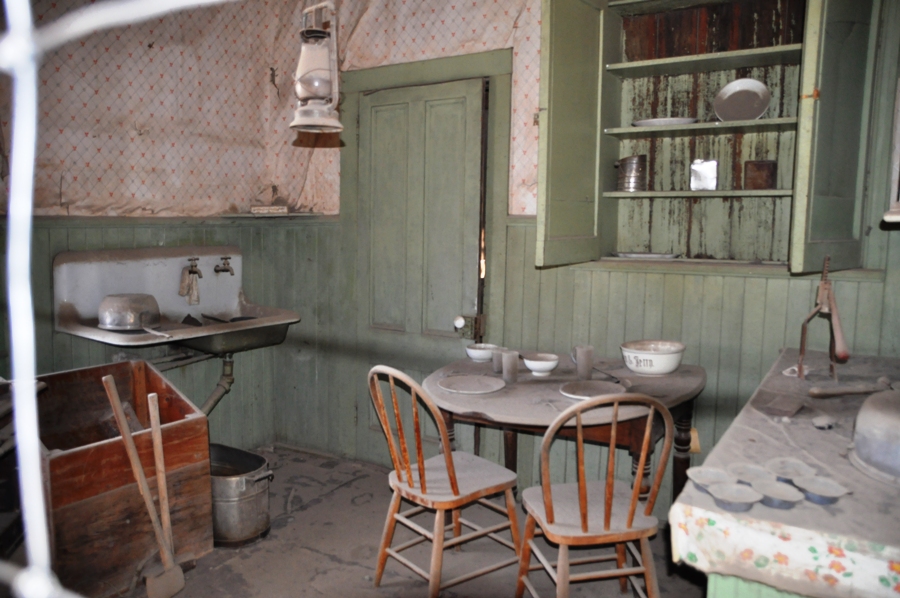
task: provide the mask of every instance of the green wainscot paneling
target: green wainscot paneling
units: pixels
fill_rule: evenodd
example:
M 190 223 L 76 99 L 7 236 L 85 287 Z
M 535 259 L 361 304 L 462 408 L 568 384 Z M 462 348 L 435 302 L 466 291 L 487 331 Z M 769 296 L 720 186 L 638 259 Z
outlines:
M 130 357 L 152 360 L 181 350 L 174 345 L 135 349 L 111 346 L 53 331 L 52 262 L 55 255 L 64 251 L 159 246 L 210 245 L 234 244 L 241 248 L 244 260 L 244 292 L 251 301 L 296 310 L 303 321 L 291 328 L 284 345 L 235 354 L 234 386 L 209 418 L 211 440 L 243 448 L 272 444 L 278 437 L 277 428 L 295 419 L 282 417 L 282 411 L 298 412 L 304 417 L 311 415 L 303 409 L 284 409 L 283 400 L 296 398 L 291 388 L 320 378 L 318 369 L 330 353 L 328 347 L 315 349 L 314 338 L 332 322 L 329 317 L 315 317 L 324 302 L 315 284 L 309 284 L 317 279 L 316 251 L 326 244 L 335 229 L 334 219 L 211 219 L 37 218 L 34 226 L 32 274 L 36 321 L 37 363 L 39 373 L 85 367 Z M 213 359 L 165 371 L 165 375 L 197 405 L 201 405 L 215 386 L 221 373 L 221 360 Z M 0 375 L 9 376 L 8 338 L 4 332 L 0 349 Z M 316 417 L 318 427 L 324 429 L 322 418 Z

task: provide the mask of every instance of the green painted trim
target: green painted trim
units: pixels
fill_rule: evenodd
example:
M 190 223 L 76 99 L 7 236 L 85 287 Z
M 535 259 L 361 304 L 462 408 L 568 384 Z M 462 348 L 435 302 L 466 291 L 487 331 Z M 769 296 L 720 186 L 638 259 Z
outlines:
M 341 73 L 341 90 L 344 94 L 373 90 L 420 85 L 465 79 L 508 74 L 512 74 L 512 49 L 502 49 L 493 51 L 385 66 Z
M 622 258 L 602 258 L 602 260 L 571 266 L 576 269 L 615 272 L 630 272 L 714 276 L 778 278 L 797 280 L 820 280 L 821 273 L 814 273 L 802 275 L 792 275 L 785 264 L 758 263 L 737 261 L 686 259 L 662 260 L 637 260 Z M 885 272 L 881 270 L 854 269 L 829 273 L 829 280 L 847 281 L 884 282 Z
M 749 133 L 794 130 L 797 126 L 798 119 L 794 117 L 781 117 L 779 118 L 734 121 L 724 122 L 720 121 L 699 123 L 684 125 L 675 125 L 636 127 L 631 126 L 604 129 L 605 134 L 623 139 L 646 138 L 654 137 L 729 134 L 737 132 Z
M 484 296 L 484 312 L 486 316 L 486 342 L 502 338 L 506 304 L 507 244 L 506 224 L 509 208 L 509 178 L 512 83 L 511 75 L 492 76 L 489 81 L 489 109 L 487 155 L 485 223 L 486 245 L 486 272 Z
M 609 3 L 609 7 L 622 16 L 645 14 L 715 4 L 722 4 L 729 0 L 616 0 Z
M 762 583 L 745 579 L 738 577 L 713 573 L 709 573 L 707 583 L 707 598 L 802 598 L 800 595 L 778 589 Z
M 748 262 L 750 261 L 689 259 L 639 261 L 631 259 L 607 257 L 599 260 L 570 265 L 572 269 L 600 272 L 649 273 L 714 276 L 803 280 L 820 280 L 820 272 L 801 275 L 790 274 L 787 264 Z M 839 281 L 873 282 L 880 283 L 885 281 L 886 271 L 878 269 L 852 269 L 829 273 L 829 279 Z M 506 229 L 536 228 L 536 216 L 508 215 L 505 219 Z
M 694 55 L 610 64 L 606 66 L 608 71 L 620 77 L 634 78 L 659 75 L 675 75 L 750 67 L 768 66 L 784 64 L 799 64 L 802 52 L 802 44 L 796 44 Z
M 617 191 L 609 191 L 602 194 L 603 198 L 628 199 L 659 198 L 709 198 L 732 197 L 762 197 L 766 198 L 792 195 L 793 191 L 789 189 L 738 190 L 695 191 L 691 190 L 673 191 L 639 191 L 635 192 Z

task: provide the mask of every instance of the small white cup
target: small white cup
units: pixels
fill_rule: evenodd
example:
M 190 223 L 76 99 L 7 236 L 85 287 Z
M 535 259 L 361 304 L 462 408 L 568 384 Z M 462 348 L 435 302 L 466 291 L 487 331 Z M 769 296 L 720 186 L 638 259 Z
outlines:
M 574 347 L 571 354 L 571 357 L 576 366 L 576 372 L 579 380 L 590 380 L 592 376 L 594 357 L 594 348 L 590 345 L 580 345 Z
M 518 351 L 510 350 L 504 350 L 501 352 L 503 380 L 508 384 L 512 384 L 516 383 L 519 363 L 519 355 Z
M 500 373 L 503 371 L 502 360 L 502 352 L 508 349 L 505 347 L 496 347 L 491 350 L 492 362 L 492 368 L 494 373 Z

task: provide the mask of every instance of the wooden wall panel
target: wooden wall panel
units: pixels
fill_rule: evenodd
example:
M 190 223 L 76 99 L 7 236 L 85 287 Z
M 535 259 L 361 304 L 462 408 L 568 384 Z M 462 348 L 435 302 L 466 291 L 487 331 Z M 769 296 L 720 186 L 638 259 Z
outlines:
M 366 417 L 369 401 L 364 378 L 374 356 L 356 342 L 355 224 L 348 220 L 233 221 L 160 223 L 67 223 L 56 220 L 37 220 L 34 275 L 40 372 L 55 371 L 111 361 L 120 350 L 52 331 L 50 300 L 52 258 L 58 251 L 94 247 L 234 243 L 242 246 L 246 267 L 244 285 L 249 299 L 296 310 L 303 320 L 290 328 L 284 345 L 236 355 L 235 386 L 209 418 L 212 441 L 248 448 L 280 441 L 309 449 L 385 463 L 388 455 L 374 440 L 356 436 L 356 417 Z M 505 231 L 505 284 L 490 301 L 503 304 L 502 338 L 486 339 L 512 348 L 568 352 L 574 344 L 592 343 L 598 355 L 617 357 L 619 343 L 634 338 L 661 337 L 682 340 L 689 346 L 684 361 L 705 366 L 709 383 L 699 399 L 696 420 L 704 453 L 694 459 L 698 464 L 749 397 L 782 346 L 798 346 L 800 322 L 813 305 L 816 281 L 810 278 L 777 278 L 729 273 L 630 272 L 586 266 L 539 270 L 533 267 L 535 228 L 533 219 L 509 218 Z M 852 352 L 891 355 L 893 344 L 880 342 L 882 328 L 896 326 L 897 317 L 884 310 L 891 285 L 875 280 L 839 280 L 834 285 Z M 217 359 L 165 372 L 168 378 L 199 405 L 214 387 L 222 367 Z M 521 486 L 537 483 L 539 437 L 520 435 L 518 460 Z M 499 433 L 482 433 L 482 453 L 499 461 L 503 450 Z M 571 475 L 571 446 L 555 449 L 554 458 L 564 480 Z M 827 322 L 817 319 L 810 328 L 812 348 L 825 349 Z M 589 452 L 592 468 L 599 471 L 605 452 L 596 447 Z M 465 448 L 474 448 L 471 427 L 460 428 L 460 438 Z M 617 475 L 628 476 L 629 460 L 622 455 Z M 148 357 L 161 355 L 163 348 L 131 352 Z M 668 489 L 656 509 L 661 516 L 668 506 Z M 8 358 L 0 357 L 0 375 L 8 375 Z

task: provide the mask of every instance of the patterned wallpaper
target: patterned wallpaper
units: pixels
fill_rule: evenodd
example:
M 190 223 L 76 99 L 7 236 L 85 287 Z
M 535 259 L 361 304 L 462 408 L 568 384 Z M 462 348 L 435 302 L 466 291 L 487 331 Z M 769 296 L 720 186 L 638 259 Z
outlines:
M 248 212 L 252 204 L 283 203 L 293 212 L 339 213 L 339 151 L 335 136 L 300 135 L 288 129 L 295 103 L 291 80 L 298 55 L 301 3 L 296 0 L 247 0 L 238 3 L 177 13 L 142 24 L 94 34 L 46 56 L 41 72 L 35 212 L 40 215 L 105 216 L 201 216 Z M 341 69 L 349 70 L 513 47 L 514 59 L 509 209 L 512 214 L 536 213 L 537 129 L 531 122 L 539 100 L 540 0 L 338 0 Z M 70 2 L 35 1 L 34 11 L 39 23 L 47 23 L 86 1 Z M 9 79 L 0 80 L 0 120 L 4 155 L 9 146 Z

